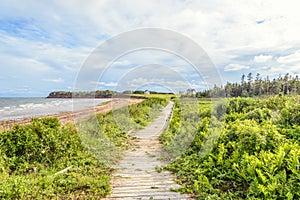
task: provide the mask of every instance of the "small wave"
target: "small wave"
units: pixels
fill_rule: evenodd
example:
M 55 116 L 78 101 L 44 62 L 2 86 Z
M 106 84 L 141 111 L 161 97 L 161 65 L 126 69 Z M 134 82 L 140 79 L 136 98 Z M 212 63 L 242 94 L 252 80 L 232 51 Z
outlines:
M 0 120 L 17 119 L 29 117 L 35 117 L 64 112 L 76 111 L 73 109 L 79 110 L 94 106 L 111 99 L 96 99 L 98 100 L 90 99 L 78 99 L 74 100 L 70 99 L 63 99 L 55 100 L 45 99 L 39 98 L 41 99 L 33 99 L 32 103 L 25 99 L 27 101 L 23 101 L 23 99 L 15 99 L 19 102 L 13 104 L 15 105 L 0 107 L 1 111 Z

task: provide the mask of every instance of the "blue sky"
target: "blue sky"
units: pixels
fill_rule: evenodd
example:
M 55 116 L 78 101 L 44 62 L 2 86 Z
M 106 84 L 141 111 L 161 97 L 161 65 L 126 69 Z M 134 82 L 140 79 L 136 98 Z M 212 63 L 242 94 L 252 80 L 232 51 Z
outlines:
M 173 31 L 188 37 L 197 43 L 207 54 L 216 67 L 223 82 L 232 81 L 239 81 L 242 74 L 250 72 L 272 77 L 287 73 L 294 74 L 300 74 L 300 24 L 299 3 L 295 0 L 278 1 L 264 0 L 255 0 L 251 1 L 243 0 L 207 0 L 195 1 L 165 0 L 139 1 L 91 0 L 83 1 L 75 0 L 55 1 L 21 0 L 2 0 L 0 10 L 0 97 L 29 96 L 45 96 L 53 90 L 74 90 L 78 74 L 87 61 L 89 57 L 97 47 L 107 40 L 122 33 L 136 29 L 156 27 Z M 205 74 L 202 78 L 196 74 L 187 62 L 173 55 L 163 51 L 147 50 L 143 49 L 123 56 L 114 61 L 106 72 L 97 82 L 98 89 L 106 89 L 127 88 L 133 89 L 146 88 L 165 89 L 169 87 L 183 86 L 172 90 L 181 90 L 185 87 L 191 87 L 200 90 L 206 87 Z M 162 70 L 162 76 L 157 75 L 158 70 Z M 132 73 L 140 75 L 134 77 Z

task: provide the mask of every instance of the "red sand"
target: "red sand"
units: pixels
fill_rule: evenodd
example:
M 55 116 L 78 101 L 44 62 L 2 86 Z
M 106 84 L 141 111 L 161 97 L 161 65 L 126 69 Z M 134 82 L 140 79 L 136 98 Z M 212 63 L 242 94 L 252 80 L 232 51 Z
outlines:
M 74 117 L 76 117 L 76 121 L 84 119 L 90 116 L 94 113 L 105 113 L 110 111 L 110 110 L 133 104 L 138 103 L 144 100 L 145 99 L 139 99 L 132 98 L 128 99 L 114 99 L 108 102 L 106 102 L 97 106 L 90 108 L 78 111 L 71 112 L 67 112 L 56 114 L 49 115 L 40 117 L 40 118 L 51 117 L 55 117 L 59 119 L 61 123 L 65 124 L 66 123 L 75 121 Z M 32 118 L 23 118 L 25 119 L 12 120 L 4 121 L 0 122 L 0 127 L 1 127 L 5 130 L 11 129 L 12 128 L 14 124 L 30 124 Z

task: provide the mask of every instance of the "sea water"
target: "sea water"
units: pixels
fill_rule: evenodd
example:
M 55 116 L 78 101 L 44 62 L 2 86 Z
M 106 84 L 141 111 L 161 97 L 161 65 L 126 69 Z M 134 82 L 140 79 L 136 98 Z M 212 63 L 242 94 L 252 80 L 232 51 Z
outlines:
M 30 117 L 36 117 L 43 116 L 51 114 L 55 114 L 63 112 L 75 111 L 79 110 L 98 105 L 102 103 L 111 100 L 109 99 L 58 99 L 36 98 L 0 98 L 0 121 L 6 120 L 19 119 Z

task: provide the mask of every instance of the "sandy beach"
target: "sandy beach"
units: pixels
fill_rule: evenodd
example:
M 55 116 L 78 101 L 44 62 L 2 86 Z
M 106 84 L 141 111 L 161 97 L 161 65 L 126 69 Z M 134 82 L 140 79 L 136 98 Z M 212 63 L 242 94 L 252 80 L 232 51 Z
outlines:
M 110 111 L 110 110 L 133 104 L 138 103 L 144 100 L 144 99 L 129 98 L 129 99 L 122 98 L 119 98 L 115 99 L 110 100 L 112 101 L 105 102 L 97 106 L 82 110 L 71 112 L 66 112 L 55 114 L 48 115 L 40 117 L 38 118 L 53 117 L 58 118 L 62 124 L 69 123 L 67 122 L 72 122 L 85 119 L 95 113 L 105 113 Z M 14 124 L 30 124 L 32 118 L 28 116 L 28 118 L 13 120 L 1 121 L 0 123 L 0 127 L 5 130 L 8 130 L 12 128 Z

